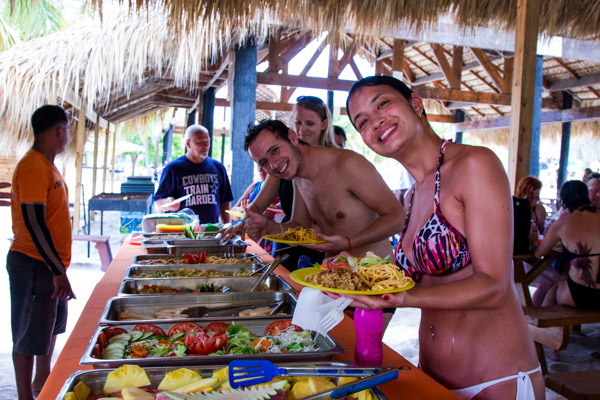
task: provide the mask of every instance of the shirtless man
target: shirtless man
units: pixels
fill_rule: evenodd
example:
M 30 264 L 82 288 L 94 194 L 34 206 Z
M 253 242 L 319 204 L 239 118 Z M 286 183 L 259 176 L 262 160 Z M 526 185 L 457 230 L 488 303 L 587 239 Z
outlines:
M 389 237 L 401 230 L 405 215 L 402 207 L 373 165 L 362 156 L 352 151 L 347 150 L 306 145 L 299 141 L 297 133 L 279 121 L 267 120 L 248 130 L 244 145 L 253 160 L 261 167 L 266 168 L 268 175 L 294 181 L 294 205 L 291 220 L 283 224 L 278 224 L 262 215 L 248 210 L 247 233 L 254 240 L 268 233 L 279 233 L 298 226 L 321 229 L 319 235 L 327 243 L 305 246 L 332 255 L 344 251 L 361 258 L 369 250 L 382 257 L 392 255 L 392 250 Z

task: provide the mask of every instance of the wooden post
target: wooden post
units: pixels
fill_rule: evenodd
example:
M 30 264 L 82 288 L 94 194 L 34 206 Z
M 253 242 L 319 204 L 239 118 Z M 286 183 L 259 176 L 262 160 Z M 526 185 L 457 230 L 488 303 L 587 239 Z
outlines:
M 94 147 L 93 160 L 92 183 L 92 190 L 90 198 L 96 195 L 97 173 L 98 150 L 99 146 L 99 133 L 100 129 L 99 122 L 100 118 L 99 114 L 98 114 L 95 126 L 94 135 Z M 95 217 L 95 213 L 91 213 L 90 217 L 91 221 Z
M 456 113 L 456 121 L 457 123 L 464 122 L 465 114 L 464 110 L 460 109 L 458 109 Z M 456 132 L 455 133 L 455 143 L 459 143 L 459 144 L 463 142 L 463 131 L 458 131 Z
M 105 131 L 105 140 L 104 159 L 103 168 L 102 189 L 102 193 L 106 192 L 107 171 L 108 157 L 109 146 L 110 128 L 110 124 L 109 122 Z
M 564 122 L 562 125 L 560 156 L 558 173 L 557 188 L 557 198 L 559 198 L 559 192 L 564 182 L 567 182 L 567 171 L 570 147 L 571 127 L 571 122 Z M 573 95 L 569 92 L 565 91 L 563 94 L 563 105 L 562 109 L 572 109 Z
M 404 48 L 406 41 L 399 39 L 394 39 L 393 44 L 392 67 L 392 76 L 397 79 L 403 80 L 404 53 Z
M 209 154 L 212 158 L 213 150 L 213 142 L 214 120 L 214 112 L 216 100 L 215 97 L 215 91 L 214 87 L 210 87 L 203 93 L 202 108 L 202 125 L 208 130 L 211 143 L 210 145 Z
M 235 52 L 235 61 L 233 85 L 231 90 L 232 102 L 231 144 L 233 151 L 231 184 L 235 200 L 239 199 L 245 190 L 253 182 L 254 168 L 253 161 L 243 149 L 245 133 L 249 124 L 254 124 L 255 120 L 257 78 L 256 72 L 257 54 L 257 47 L 249 37 L 242 46 L 237 46 Z
M 76 150 L 75 167 L 76 175 L 75 194 L 73 210 L 73 221 L 72 230 L 73 234 L 78 234 L 79 230 L 81 196 L 82 165 L 85 130 L 85 105 L 83 100 L 82 100 L 78 114 L 78 119 L 76 137 Z
M 537 56 L 534 92 L 534 101 L 532 113 L 532 128 L 531 151 L 529 174 L 533 176 L 539 177 L 540 140 L 541 132 L 542 93 L 543 89 L 542 85 L 543 77 L 543 56 Z
M 511 102 L 511 113 L 508 176 L 513 193 L 518 180 L 529 175 L 532 119 L 536 63 L 536 52 L 540 7 L 540 0 L 518 0 L 516 29 L 515 50 Z
M 116 124 L 115 126 L 113 139 L 112 146 L 112 159 L 111 180 L 111 193 L 114 193 L 114 188 L 115 172 L 116 152 L 116 142 L 117 130 L 118 126 Z

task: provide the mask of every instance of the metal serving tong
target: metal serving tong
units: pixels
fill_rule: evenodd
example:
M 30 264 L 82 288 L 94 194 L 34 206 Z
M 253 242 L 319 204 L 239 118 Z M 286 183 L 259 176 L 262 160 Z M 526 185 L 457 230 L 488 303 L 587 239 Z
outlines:
M 280 263 L 284 261 L 288 258 L 287 254 L 275 257 L 271 264 L 269 266 L 262 274 L 254 285 L 250 290 L 250 292 L 253 292 L 259 289 L 267 278 Z

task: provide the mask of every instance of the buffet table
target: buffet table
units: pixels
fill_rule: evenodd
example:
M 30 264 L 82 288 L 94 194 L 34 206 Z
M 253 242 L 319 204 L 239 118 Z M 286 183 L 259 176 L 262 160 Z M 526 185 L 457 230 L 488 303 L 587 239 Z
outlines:
M 131 264 L 132 259 L 135 255 L 146 253 L 139 245 L 133 245 L 126 239 L 104 276 L 95 288 L 82 312 L 78 321 L 57 360 L 38 400 L 54 400 L 65 382 L 73 371 L 91 369 L 93 367 L 79 365 L 80 359 L 96 328 L 104 307 L 108 299 L 116 295 L 123 278 L 125 271 Z M 392 400 L 400 396 L 404 399 L 457 399 L 451 393 L 390 348 L 384 345 L 384 352 L 383 365 L 396 366 L 412 366 L 411 370 L 406 371 L 400 370 L 398 379 L 378 387 Z M 352 319 L 346 315 L 344 320 L 330 332 L 346 350 L 346 354 L 335 356 L 333 361 L 353 360 L 355 339 L 355 333 Z M 274 272 L 291 283 L 297 291 L 301 290 L 302 286 L 292 281 L 289 276 L 290 272 L 280 265 Z M 263 249 L 254 244 L 247 251 L 259 254 L 265 253 Z M 263 256 L 264 261 L 271 261 L 271 256 Z

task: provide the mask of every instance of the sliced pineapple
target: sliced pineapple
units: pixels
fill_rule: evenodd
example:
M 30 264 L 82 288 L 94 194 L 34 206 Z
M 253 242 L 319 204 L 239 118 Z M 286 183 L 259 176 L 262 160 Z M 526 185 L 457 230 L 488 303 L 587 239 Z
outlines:
M 78 382 L 73 389 L 73 391 L 75 395 L 76 400 L 87 400 L 87 399 L 90 394 L 90 389 L 85 383 L 81 382 Z
M 122 389 L 121 394 L 124 400 L 154 400 L 155 396 L 147 392 L 136 387 L 126 388 Z
M 200 390 L 204 391 L 208 391 L 209 387 L 211 392 L 216 385 L 218 381 L 218 379 L 214 377 L 204 378 L 199 380 L 176 388 L 171 391 L 177 392 L 194 393 L 200 391 Z
M 198 381 L 202 379 L 201 375 L 196 371 L 185 368 L 181 368 L 174 371 L 168 372 L 159 385 L 158 390 L 172 391 L 176 388 Z
M 313 393 L 321 392 L 322 391 L 329 390 L 335 387 L 335 385 L 329 378 L 325 377 L 317 376 L 313 376 L 315 377 L 309 377 L 308 382 L 310 386 L 313 391 Z
M 65 394 L 64 400 L 79 400 L 76 397 L 74 392 L 70 391 Z
M 339 386 L 341 386 L 358 380 L 358 378 L 356 377 L 339 377 L 337 384 Z
M 212 377 L 214 377 L 218 379 L 217 387 L 222 385 L 229 380 L 228 375 L 228 367 L 227 367 L 214 371 Z
M 103 390 L 104 394 L 119 392 L 124 388 L 139 387 L 152 384 L 151 383 L 146 372 L 140 367 L 136 365 L 124 365 L 109 373 L 106 380 Z
M 308 396 L 312 394 L 312 390 L 307 379 L 303 381 L 298 381 L 293 385 L 289 395 L 289 400 L 294 400 L 303 398 Z

